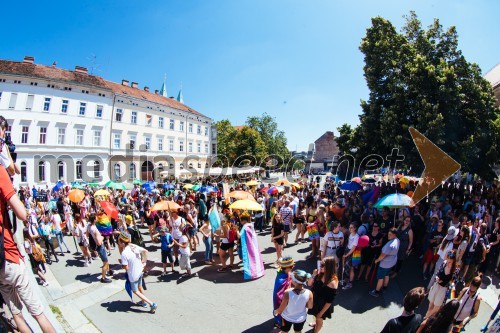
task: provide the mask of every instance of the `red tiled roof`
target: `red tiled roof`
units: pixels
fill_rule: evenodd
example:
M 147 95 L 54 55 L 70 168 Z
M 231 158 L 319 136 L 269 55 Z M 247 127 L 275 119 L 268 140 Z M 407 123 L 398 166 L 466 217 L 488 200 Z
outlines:
M 234 129 L 239 131 L 240 130 L 244 128 L 246 126 L 239 125 L 241 126 L 233 126 Z
M 174 99 L 169 98 L 137 88 L 134 88 L 117 83 L 105 80 L 98 76 L 88 74 L 80 73 L 73 71 L 50 66 L 5 60 L 0 60 L 0 73 L 18 75 L 44 79 L 49 79 L 93 86 L 103 89 L 108 89 L 112 91 L 116 94 L 125 95 L 174 108 L 180 110 L 192 113 L 196 115 L 206 117 L 206 116 Z

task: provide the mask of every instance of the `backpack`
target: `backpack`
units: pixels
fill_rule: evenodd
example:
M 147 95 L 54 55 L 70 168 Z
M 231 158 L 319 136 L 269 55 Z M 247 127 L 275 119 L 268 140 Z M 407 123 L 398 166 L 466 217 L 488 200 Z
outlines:
M 138 227 L 128 227 L 127 230 L 131 236 L 131 243 L 141 247 L 144 247 L 145 245 L 142 235 L 138 229 L 136 228 Z
M 32 243 L 32 255 L 36 262 L 44 262 L 45 264 L 46 260 L 45 257 L 42 251 L 41 250 L 40 245 L 39 245 L 36 243 Z
M 235 242 L 237 237 L 236 231 L 231 227 L 228 233 L 228 242 L 231 243 Z

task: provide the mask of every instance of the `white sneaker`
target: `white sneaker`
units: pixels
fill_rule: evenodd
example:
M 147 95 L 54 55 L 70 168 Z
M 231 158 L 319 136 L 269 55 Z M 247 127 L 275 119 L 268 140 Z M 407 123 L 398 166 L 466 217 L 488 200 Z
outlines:
M 47 287 L 49 285 L 48 282 L 45 281 L 42 285 L 45 287 Z
M 89 266 L 89 262 L 85 261 L 84 263 L 84 267 L 88 267 Z

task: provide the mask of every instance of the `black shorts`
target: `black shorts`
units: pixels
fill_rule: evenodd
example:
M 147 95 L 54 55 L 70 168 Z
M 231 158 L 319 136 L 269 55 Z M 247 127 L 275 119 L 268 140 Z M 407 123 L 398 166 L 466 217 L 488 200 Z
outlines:
M 290 225 L 283 225 L 284 231 L 286 233 L 291 233 Z
M 149 227 L 150 226 L 154 225 L 154 219 L 152 218 L 147 218 L 146 216 L 145 221 L 146 219 L 146 223 Z
M 284 240 L 283 237 L 279 237 L 281 238 L 274 239 L 274 240 L 277 244 L 282 245 L 284 244 Z
M 234 242 L 232 243 L 221 243 L 220 245 L 220 249 L 224 251 L 226 251 L 232 248 L 234 248 Z
M 174 262 L 172 252 L 170 251 L 161 250 L 161 262 L 163 263 L 167 263 L 167 258 L 170 263 L 172 263 Z
M 305 219 L 302 217 L 298 217 L 300 218 L 296 218 L 294 222 L 296 224 L 301 224 L 305 223 Z
M 304 326 L 305 322 L 306 321 L 304 321 L 300 323 L 293 323 L 289 322 L 282 318 L 282 323 L 281 330 L 284 332 L 289 332 L 293 324 L 293 327 L 295 332 L 301 332 Z

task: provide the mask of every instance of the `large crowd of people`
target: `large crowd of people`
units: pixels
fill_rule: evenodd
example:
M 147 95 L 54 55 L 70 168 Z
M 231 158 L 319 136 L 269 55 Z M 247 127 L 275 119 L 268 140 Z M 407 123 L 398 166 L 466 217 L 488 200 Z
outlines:
M 477 291 L 485 275 L 499 274 L 500 210 L 498 183 L 486 185 L 479 181 L 458 180 L 444 183 L 425 199 L 414 206 L 394 209 L 374 206 L 377 200 L 392 193 L 408 193 L 415 190 L 416 182 L 381 182 L 357 180 L 361 185 L 359 190 L 344 191 L 334 180 L 305 176 L 298 179 L 299 184 L 284 179 L 273 184 L 248 185 L 235 179 L 199 180 L 196 189 L 181 182 L 144 186 L 137 184 L 129 191 L 93 187 L 89 184 L 65 184 L 62 180 L 53 189 L 21 185 L 15 194 L 5 169 L 1 168 L 5 175 L 2 185 L 2 200 L 9 203 L 18 219 L 24 222 L 24 245 L 34 272 L 45 287 L 48 283 L 44 275 L 47 265 L 70 253 L 66 240 L 73 235 L 82 253 L 79 257 L 85 267 L 97 260 L 102 261 L 101 283 L 109 283 L 113 274 L 108 259 L 113 251 L 119 251 L 121 267 L 127 271 L 126 289 L 138 297 L 142 306 L 154 313 L 159 305 L 147 297 L 142 286 L 144 276 L 148 270 L 142 230 L 146 228 L 155 249 L 161 252 L 161 265 L 163 274 L 177 273 L 176 266 L 185 272 L 184 277 L 188 278 L 194 275 L 191 269 L 192 253 L 203 251 L 203 264 L 213 266 L 220 274 L 238 268 L 234 257 L 243 258 L 247 242 L 254 242 L 256 236 L 270 230 L 270 245 L 276 249 L 276 260 L 273 264 L 278 270 L 273 299 L 275 326 L 287 333 L 293 325 L 295 332 L 301 332 L 309 313 L 314 318 L 310 324 L 315 333 L 321 330 L 324 320 L 331 318 L 338 289 L 348 290 L 362 283 L 374 283 L 375 287 L 369 294 L 374 297 L 382 295 L 392 279 L 399 274 L 410 256 L 421 259 L 423 278 L 429 282 L 426 288 L 413 288 L 403 300 L 404 310 L 403 315 L 388 322 L 382 332 L 439 332 L 463 329 L 476 315 L 482 299 Z M 294 269 L 294 261 L 285 249 L 293 243 L 310 243 L 310 252 L 306 259 L 318 264 L 312 274 Z M 230 209 L 231 201 L 223 184 L 228 184 L 229 191 L 244 191 L 261 208 L 245 210 Z M 39 306 L 34 306 L 21 285 L 16 291 L 46 333 L 51 330 Z M 20 254 L 16 252 L 4 218 L 4 235 L 5 258 L 7 265 L 19 263 Z M 23 328 L 17 304 L 1 284 L 2 295 L 9 304 L 19 327 Z M 424 317 L 413 312 L 425 297 L 429 299 L 429 306 Z M 77 185 L 83 195 L 75 199 L 71 195 Z M 262 277 L 263 271 L 248 273 L 249 278 Z M 156 209 L 162 201 L 169 203 L 168 208 Z M 252 269 L 260 259 L 254 255 Z

